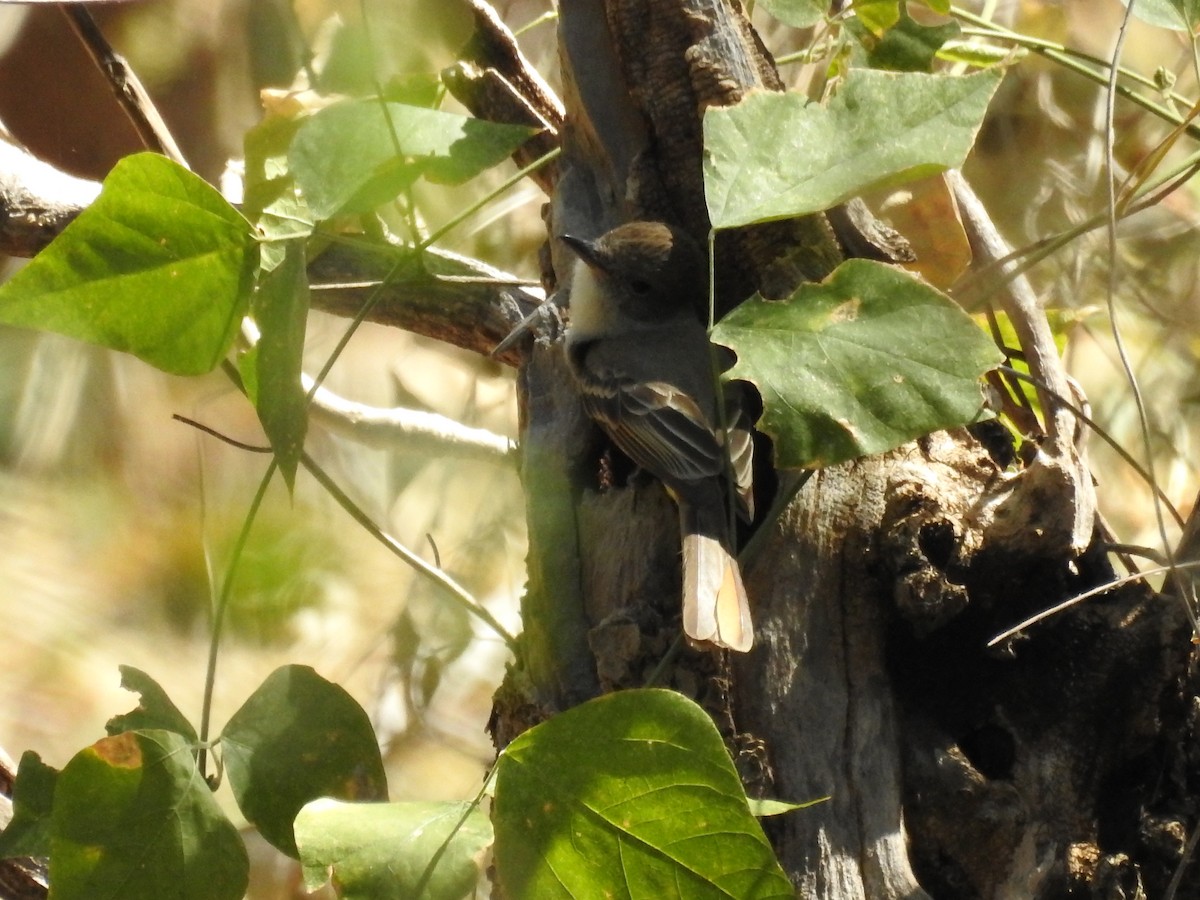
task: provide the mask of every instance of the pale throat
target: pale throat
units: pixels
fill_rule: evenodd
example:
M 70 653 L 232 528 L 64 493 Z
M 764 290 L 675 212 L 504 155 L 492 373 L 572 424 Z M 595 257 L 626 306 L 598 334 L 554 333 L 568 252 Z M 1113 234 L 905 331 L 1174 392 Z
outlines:
M 570 293 L 570 320 L 567 335 L 568 342 L 584 341 L 612 334 L 617 323 L 615 305 L 604 297 L 605 288 L 590 267 L 581 260 L 577 260 L 574 268 Z

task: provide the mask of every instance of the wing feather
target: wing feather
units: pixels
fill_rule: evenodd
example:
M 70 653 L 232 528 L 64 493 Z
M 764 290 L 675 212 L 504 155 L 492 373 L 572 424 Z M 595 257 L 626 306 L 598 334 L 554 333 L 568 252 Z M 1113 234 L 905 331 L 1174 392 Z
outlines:
M 613 440 L 633 461 L 670 485 L 686 484 L 719 474 L 722 470 L 721 445 L 708 419 L 694 400 L 678 388 L 663 382 L 636 382 L 614 379 L 589 380 L 582 385 L 583 402 L 589 415 L 600 423 Z

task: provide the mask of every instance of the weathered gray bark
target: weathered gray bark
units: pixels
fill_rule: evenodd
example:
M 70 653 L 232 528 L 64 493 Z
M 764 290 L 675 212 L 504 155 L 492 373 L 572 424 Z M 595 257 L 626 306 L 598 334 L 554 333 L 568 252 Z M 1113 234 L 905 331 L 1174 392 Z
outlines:
M 938 434 L 885 455 L 818 472 L 778 517 L 768 517 L 744 558 L 759 642 L 750 655 L 726 661 L 686 651 L 668 677 L 672 685 L 708 704 L 723 724 L 752 790 L 797 801 L 830 795 L 829 803 L 766 823 L 800 896 L 822 898 L 1136 896 L 1137 884 L 1161 889 L 1182 849 L 1165 836 L 1183 832 L 1184 820 L 1166 810 L 1179 802 L 1182 777 L 1156 801 L 1151 789 L 1185 723 L 1179 689 L 1189 651 L 1179 607 L 1162 603 L 1137 586 L 1065 615 L 1025 639 L 989 652 L 986 641 L 1009 624 L 1111 577 L 1073 424 L 1047 394 L 1051 435 L 1028 466 L 1015 470 L 966 431 Z M 677 633 L 678 548 L 673 511 L 659 487 L 622 472 L 577 407 L 552 339 L 535 344 L 521 371 L 530 539 L 525 655 L 497 698 L 494 733 L 501 746 L 526 726 L 595 693 L 643 683 Z M 769 59 L 737 10 L 720 0 L 576 0 L 562 5 L 560 39 L 567 113 L 550 220 L 551 233 L 593 235 L 630 218 L 663 218 L 703 235 L 707 228 L 700 184 L 699 120 L 706 105 L 735 102 L 746 90 L 778 87 Z M 817 279 L 864 243 L 817 218 L 723 235 L 717 245 L 719 308 L 726 309 L 750 292 L 780 293 L 801 279 Z

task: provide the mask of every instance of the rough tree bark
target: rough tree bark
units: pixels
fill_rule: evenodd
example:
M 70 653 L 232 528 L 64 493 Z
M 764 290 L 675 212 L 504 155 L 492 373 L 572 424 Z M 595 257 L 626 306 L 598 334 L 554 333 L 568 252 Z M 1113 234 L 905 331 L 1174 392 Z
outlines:
M 1113 591 L 991 651 L 987 639 L 1029 615 L 1112 578 L 1076 422 L 1056 397 L 1072 395 L 1054 354 L 1036 362 L 1047 420 L 1025 466 L 1015 466 L 1005 439 L 986 427 L 936 434 L 890 453 L 818 472 L 782 511 L 765 517 L 746 567 L 759 640 L 751 655 L 731 660 L 684 651 L 666 678 L 713 709 L 754 791 L 799 800 L 830 795 L 831 801 L 766 825 L 801 896 L 824 898 L 1154 896 L 1164 890 L 1180 858 L 1191 808 L 1181 741 L 1189 728 L 1186 684 L 1190 651 L 1182 609 L 1137 585 Z M 599 692 L 645 683 L 678 631 L 677 533 L 671 506 L 659 487 L 627 474 L 577 408 L 552 333 L 530 346 L 519 377 L 531 547 L 523 654 L 497 698 L 492 730 L 500 747 L 530 724 Z M 736 102 L 747 90 L 780 88 L 769 56 L 738 9 L 721 0 L 575 0 L 561 7 L 560 44 L 566 106 L 558 177 L 548 218 L 551 232 L 593 235 L 631 218 L 667 218 L 705 237 L 707 222 L 700 186 L 699 120 L 706 106 Z M 838 213 L 721 236 L 717 246 L 719 307 L 724 310 L 755 289 L 771 295 L 827 274 L 844 254 L 888 256 L 887 243 L 849 229 L 856 216 Z M 1043 352 L 1046 322 L 1019 295 L 1013 306 L 1028 356 Z M 987 241 L 975 235 L 976 258 L 989 261 Z

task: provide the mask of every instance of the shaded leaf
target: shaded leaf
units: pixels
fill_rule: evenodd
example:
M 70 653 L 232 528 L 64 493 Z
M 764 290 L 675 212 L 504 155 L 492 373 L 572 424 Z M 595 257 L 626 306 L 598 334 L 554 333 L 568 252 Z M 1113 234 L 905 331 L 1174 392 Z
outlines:
M 12 790 L 13 816 L 0 835 L 0 858 L 23 857 L 47 857 L 50 853 L 50 827 L 54 793 L 59 771 L 45 764 L 37 753 L 26 751 L 20 759 Z
M 829 4 L 820 0 L 759 0 L 757 5 L 767 10 L 774 18 L 787 25 L 797 28 L 808 28 L 823 20 Z
M 873 210 L 881 211 L 888 224 L 902 234 L 912 247 L 916 260 L 904 263 L 904 268 L 920 275 L 934 287 L 947 291 L 962 274 L 972 261 L 971 249 L 958 212 L 958 207 L 944 177 L 938 175 L 931 178 L 918 180 L 879 195 L 870 195 L 863 198 Z
M 214 368 L 231 345 L 247 301 L 258 252 L 249 224 L 217 191 L 196 176 L 162 156 L 144 153 L 122 159 L 106 178 L 100 196 L 44 250 L 0 289 L 0 323 L 55 332 L 132 354 L 165 371 L 183 375 L 201 374 Z
M 739 360 L 725 376 L 752 382 L 762 394 L 765 409 L 758 427 L 774 439 L 777 466 L 814 468 L 888 450 L 935 430 L 974 422 L 982 414 L 981 374 L 1000 362 L 1001 355 L 991 340 L 945 295 L 899 269 L 862 259 L 845 262 L 822 283 L 802 285 L 786 302 L 769 302 L 756 297 L 739 306 L 714 328 L 713 340 L 734 350 Z
M 127 731 L 161 729 L 181 735 L 189 743 L 197 742 L 198 738 L 193 726 L 171 700 L 162 687 L 146 673 L 134 667 L 123 665 L 119 667 L 122 688 L 139 694 L 141 699 L 137 708 L 128 713 L 112 717 L 106 724 L 106 731 L 111 737 Z
M 348 800 L 378 800 L 386 798 L 386 780 L 375 736 L 365 711 L 340 687 L 322 678 L 309 666 L 283 666 L 271 674 L 229 721 L 220 739 L 228 778 L 240 810 L 273 846 L 296 858 L 298 854 L 293 833 L 293 821 L 306 803 L 325 796 Z
M 54 796 L 49 880 L 55 900 L 225 900 L 240 900 L 246 888 L 249 864 L 240 834 L 220 809 L 197 770 L 190 746 L 178 733 L 154 730 L 110 736 L 75 755 L 60 774 Z
M 246 381 L 248 387 L 253 386 L 252 394 L 260 421 L 273 449 L 282 474 L 290 490 L 294 489 L 295 475 L 303 449 L 308 422 L 306 396 L 301 383 L 302 363 L 310 295 L 306 270 L 305 245 L 303 241 L 291 241 L 286 244 L 285 255 L 276 268 L 261 278 L 251 301 L 251 312 L 260 332 L 255 351 L 243 358 L 254 367 L 254 376 Z
M 758 823 L 750 813 L 741 783 L 715 725 L 702 709 L 677 693 L 663 690 L 630 690 L 604 696 L 564 712 L 523 734 L 510 744 L 497 761 L 493 814 L 497 876 L 506 896 L 548 898 L 592 896 L 715 898 L 790 898 L 795 895 Z
M 290 168 L 316 218 L 326 219 L 341 211 L 366 212 L 390 201 L 421 175 L 437 183 L 460 184 L 507 158 L 537 130 L 526 127 L 493 123 L 439 110 L 371 100 L 340 103 L 315 113 L 298 130 L 289 154 Z
M 866 191 L 907 181 L 960 165 L 971 147 L 989 101 L 1003 74 L 995 69 L 963 77 L 853 70 L 827 107 L 812 103 L 799 95 L 767 92 L 752 94 L 735 107 L 710 108 L 704 117 L 706 197 L 713 227 L 726 228 L 821 211 Z
M 958 37 L 961 32 L 959 25 L 953 21 L 940 25 L 923 25 L 903 11 L 898 21 L 878 36 L 853 19 L 847 22 L 847 28 L 862 45 L 867 52 L 867 61 L 871 68 L 894 71 L 913 72 L 931 72 L 933 62 L 942 46 L 948 41 Z
M 343 900 L 417 900 L 422 897 L 459 898 L 470 894 L 479 881 L 485 849 L 492 843 L 492 826 L 486 815 L 469 803 L 416 802 L 383 804 L 348 804 L 322 798 L 305 806 L 295 820 L 295 832 L 308 890 L 314 891 L 332 877 Z

